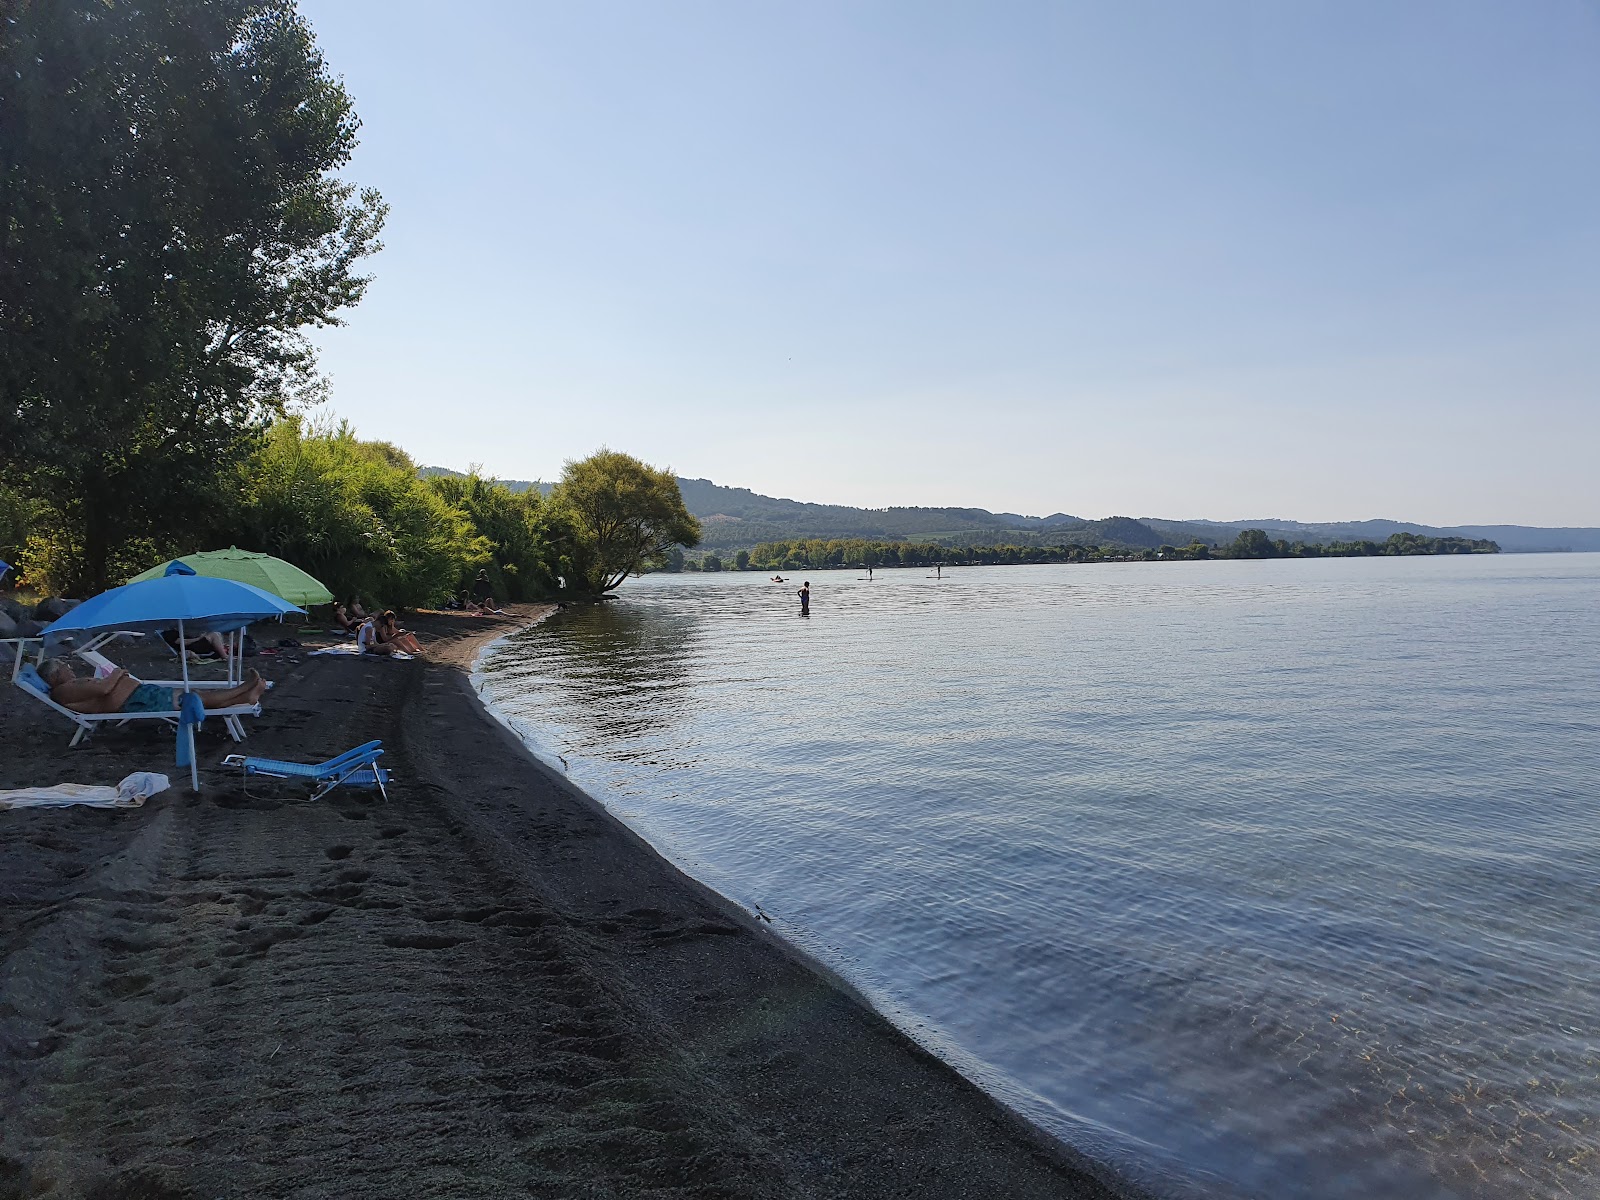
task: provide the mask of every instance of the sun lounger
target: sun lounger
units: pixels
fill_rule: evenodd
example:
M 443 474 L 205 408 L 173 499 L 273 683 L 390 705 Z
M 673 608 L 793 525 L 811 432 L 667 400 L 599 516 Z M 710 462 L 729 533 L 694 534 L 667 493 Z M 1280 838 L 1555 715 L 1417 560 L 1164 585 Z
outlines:
M 99 653 L 98 648 L 121 634 L 98 637 L 84 647 L 74 652 L 76 656 L 95 670 L 97 677 L 107 674 L 119 669 L 118 665 Z M 199 691 L 236 688 L 240 685 L 240 680 L 173 680 L 145 679 L 135 676 L 139 681 L 170 689 Z M 241 722 L 237 715 L 229 715 L 222 717 L 234 741 L 243 741 L 246 736 Z M 275 685 L 268 680 L 265 686 L 269 689 Z M 213 714 L 220 714 L 224 710 L 211 710 Z
M 339 786 L 376 787 L 387 800 L 386 786 L 392 775 L 375 764 L 383 752 L 380 741 L 373 741 L 354 748 L 320 764 L 306 764 L 233 754 L 224 759 L 224 766 L 240 766 L 247 781 L 251 776 L 303 780 L 315 785 L 309 800 L 316 800 Z
M 78 727 L 68 746 L 74 747 L 99 726 L 108 723 L 123 725 L 136 720 L 160 720 L 174 726 L 179 723 L 180 710 L 127 713 L 81 713 L 60 704 L 51 698 L 49 687 L 31 663 L 22 666 L 13 677 L 13 683 L 31 697 L 70 720 Z M 237 719 L 243 716 L 260 716 L 259 704 L 207 710 L 205 715 L 222 719 L 234 741 L 244 741 L 243 724 Z

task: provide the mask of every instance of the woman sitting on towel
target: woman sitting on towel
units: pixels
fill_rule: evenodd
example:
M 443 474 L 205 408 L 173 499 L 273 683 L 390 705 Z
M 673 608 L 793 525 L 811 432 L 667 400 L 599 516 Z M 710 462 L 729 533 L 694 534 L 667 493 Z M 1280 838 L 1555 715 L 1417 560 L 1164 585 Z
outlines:
M 376 618 L 370 618 L 360 624 L 356 632 L 357 647 L 362 654 L 393 655 L 398 648 L 380 640 L 376 626 Z
M 335 602 L 333 606 L 333 614 L 335 622 L 341 630 L 347 633 L 356 633 L 363 622 L 352 615 L 344 604 Z
M 362 625 L 357 635 L 357 645 L 363 653 L 389 656 L 398 653 L 421 654 L 421 648 L 414 636 L 398 628 L 392 611 L 386 611 L 383 615 L 371 618 Z
M 79 679 L 64 658 L 48 660 L 37 669 L 49 688 L 51 699 L 65 707 L 84 714 L 161 712 L 177 712 L 179 697 L 173 689 L 142 682 L 120 667 L 102 679 Z M 256 704 L 266 689 L 266 682 L 252 669 L 243 685 L 230 689 L 209 689 L 198 693 L 206 710 Z
M 393 610 L 386 610 L 374 620 L 378 638 L 382 643 L 394 646 L 401 651 L 413 654 L 422 654 L 422 648 L 413 634 L 399 626 L 396 614 Z

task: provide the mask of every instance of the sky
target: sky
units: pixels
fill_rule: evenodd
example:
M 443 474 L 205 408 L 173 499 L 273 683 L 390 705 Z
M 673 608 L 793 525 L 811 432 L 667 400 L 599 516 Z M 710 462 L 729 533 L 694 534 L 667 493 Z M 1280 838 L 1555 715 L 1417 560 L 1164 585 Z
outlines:
M 1600 525 L 1600 4 L 1595 0 L 1243 0 L 786 3 L 300 0 L 333 72 L 343 77 L 364 125 L 348 178 L 380 190 L 392 208 L 367 297 L 341 327 L 316 333 L 336 415 L 432 464 L 545 480 L 604 444 L 688 476 L 802 500 L 869 506 L 960 505 L 1034 514 Z

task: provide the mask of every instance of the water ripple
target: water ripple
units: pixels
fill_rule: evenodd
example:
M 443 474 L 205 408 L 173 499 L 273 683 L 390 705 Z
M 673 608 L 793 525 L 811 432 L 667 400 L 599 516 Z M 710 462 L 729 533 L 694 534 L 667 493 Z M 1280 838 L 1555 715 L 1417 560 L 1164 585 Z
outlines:
M 915 1036 L 1061 1136 L 1112 1157 L 1168 1194 L 1398 1199 L 1600 1194 L 1600 836 L 1593 821 L 1600 701 L 1600 555 L 975 569 L 814 577 L 814 616 L 798 620 L 791 587 L 744 575 L 631 580 L 616 601 L 509 639 L 485 664 L 487 694 L 542 746 L 567 756 L 573 776 L 703 880 L 774 915 L 781 930 L 847 975 Z

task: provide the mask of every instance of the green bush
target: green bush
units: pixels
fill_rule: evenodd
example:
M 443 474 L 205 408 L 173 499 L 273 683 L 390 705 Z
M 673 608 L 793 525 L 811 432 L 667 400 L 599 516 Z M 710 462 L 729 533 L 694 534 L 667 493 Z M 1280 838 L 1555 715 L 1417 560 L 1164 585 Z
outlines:
M 488 561 L 484 563 L 495 597 L 519 602 L 546 597 L 556 590 L 560 564 L 551 538 L 553 517 L 537 488 L 516 493 L 498 482 L 484 479 L 474 471 L 465 476 L 436 475 L 427 481 L 431 489 L 449 504 L 465 514 L 489 545 Z M 476 571 L 466 564 L 456 582 L 456 590 L 468 589 Z
M 414 461 L 388 443 L 360 441 L 347 423 L 334 427 L 311 425 L 296 416 L 274 423 L 260 448 L 240 472 L 238 501 L 218 522 L 215 540 L 280 556 L 314 575 L 341 599 L 352 593 L 386 606 L 415 607 L 444 599 L 463 577 L 489 561 L 490 542 L 478 534 L 468 516 L 417 475 Z

